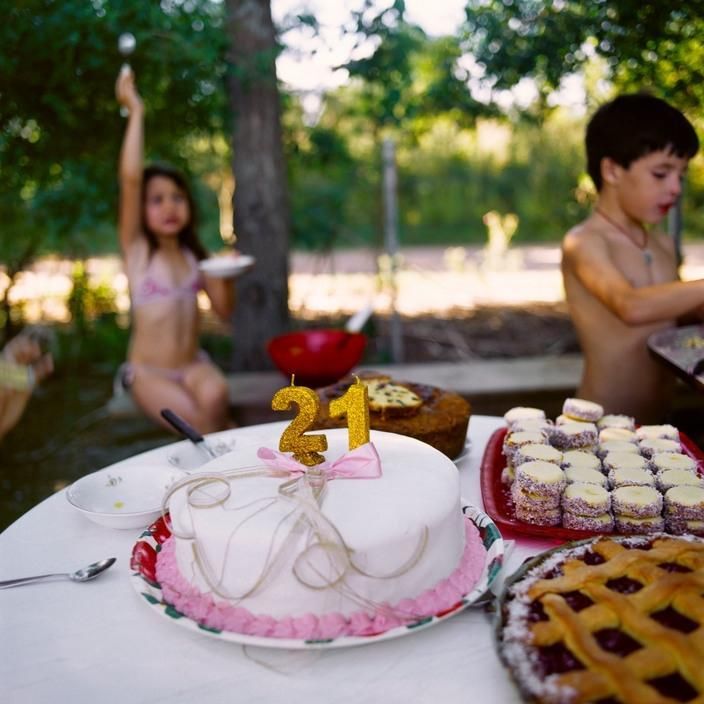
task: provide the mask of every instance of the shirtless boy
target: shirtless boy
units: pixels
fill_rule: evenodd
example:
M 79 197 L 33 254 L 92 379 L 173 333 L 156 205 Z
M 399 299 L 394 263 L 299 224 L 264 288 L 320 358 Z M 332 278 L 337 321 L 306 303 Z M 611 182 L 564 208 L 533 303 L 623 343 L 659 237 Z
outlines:
M 704 280 L 679 282 L 674 240 L 656 227 L 679 199 L 688 162 L 698 150 L 698 139 L 692 126 L 681 113 L 663 101 L 644 94 L 623 95 L 602 106 L 590 120 L 586 133 L 587 168 L 599 194 L 592 215 L 565 235 L 562 247 L 562 272 L 569 310 L 584 354 L 584 370 L 577 395 L 602 404 L 606 412 L 632 414 L 641 423 L 660 421 L 667 412 L 673 376 L 648 354 L 647 338 L 655 332 L 675 325 L 677 317 L 704 309 Z

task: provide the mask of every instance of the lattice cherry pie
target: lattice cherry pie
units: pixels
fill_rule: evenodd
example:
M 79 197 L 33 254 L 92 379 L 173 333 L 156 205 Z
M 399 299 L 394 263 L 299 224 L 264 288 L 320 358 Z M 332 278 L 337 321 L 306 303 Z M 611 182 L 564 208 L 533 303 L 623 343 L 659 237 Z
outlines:
M 704 539 L 663 535 L 622 538 L 605 537 L 562 546 L 531 565 L 509 584 L 502 599 L 498 637 L 501 657 L 530 701 L 565 704 L 589 702 L 601 704 L 663 704 L 673 702 L 704 702 Z

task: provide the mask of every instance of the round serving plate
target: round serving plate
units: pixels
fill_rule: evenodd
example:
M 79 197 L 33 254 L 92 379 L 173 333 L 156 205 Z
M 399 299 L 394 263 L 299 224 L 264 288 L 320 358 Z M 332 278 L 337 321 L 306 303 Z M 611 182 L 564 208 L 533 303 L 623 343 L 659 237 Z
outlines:
M 494 582 L 502 567 L 504 554 L 504 545 L 500 532 L 489 516 L 463 500 L 461 504 L 464 517 L 478 528 L 486 551 L 485 562 L 479 579 L 470 592 L 464 595 L 456 605 L 438 615 L 427 617 L 413 623 L 393 628 L 382 633 L 368 636 L 344 636 L 334 639 L 318 640 L 260 637 L 209 628 L 181 613 L 163 599 L 162 590 L 156 579 L 156 557 L 162 543 L 170 537 L 170 531 L 164 518 L 159 520 L 139 537 L 133 549 L 131 564 L 132 568 L 131 582 L 136 591 L 144 600 L 152 611 L 181 627 L 196 633 L 243 645 L 283 649 L 325 649 L 349 647 L 374 643 L 408 635 L 438 624 L 470 606 L 486 593 Z
M 199 270 L 208 276 L 216 278 L 229 278 L 237 276 L 250 269 L 255 264 L 255 258 L 249 255 L 243 255 L 233 256 L 217 256 L 199 261 Z

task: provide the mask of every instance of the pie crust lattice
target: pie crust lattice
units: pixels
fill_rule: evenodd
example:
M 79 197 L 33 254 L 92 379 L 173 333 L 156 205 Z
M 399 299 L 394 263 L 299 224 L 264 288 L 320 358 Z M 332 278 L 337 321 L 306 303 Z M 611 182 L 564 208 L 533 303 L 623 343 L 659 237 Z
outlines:
M 558 549 L 511 584 L 503 597 L 499 638 L 501 654 L 523 691 L 534 701 L 567 703 L 578 702 L 660 704 L 671 702 L 704 702 L 704 541 L 694 538 L 678 538 L 662 534 L 656 537 L 601 538 Z

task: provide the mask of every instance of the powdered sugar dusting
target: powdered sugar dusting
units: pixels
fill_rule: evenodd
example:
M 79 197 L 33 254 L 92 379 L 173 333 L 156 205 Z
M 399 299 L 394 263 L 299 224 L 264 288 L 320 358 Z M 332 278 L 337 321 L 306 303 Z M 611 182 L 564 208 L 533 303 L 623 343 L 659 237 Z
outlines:
M 559 684 L 556 675 L 542 676 L 538 653 L 531 647 L 532 637 L 529 620 L 532 600 L 529 594 L 532 586 L 563 564 L 566 558 L 565 551 L 561 549 L 548 555 L 537 564 L 527 570 L 509 589 L 508 599 L 504 605 L 501 655 L 514 674 L 521 688 L 531 696 L 540 697 L 542 701 L 567 704 L 573 700 L 576 695 L 575 689 Z M 593 541 L 586 544 L 572 547 L 569 551 L 569 556 L 578 559 L 592 549 Z

